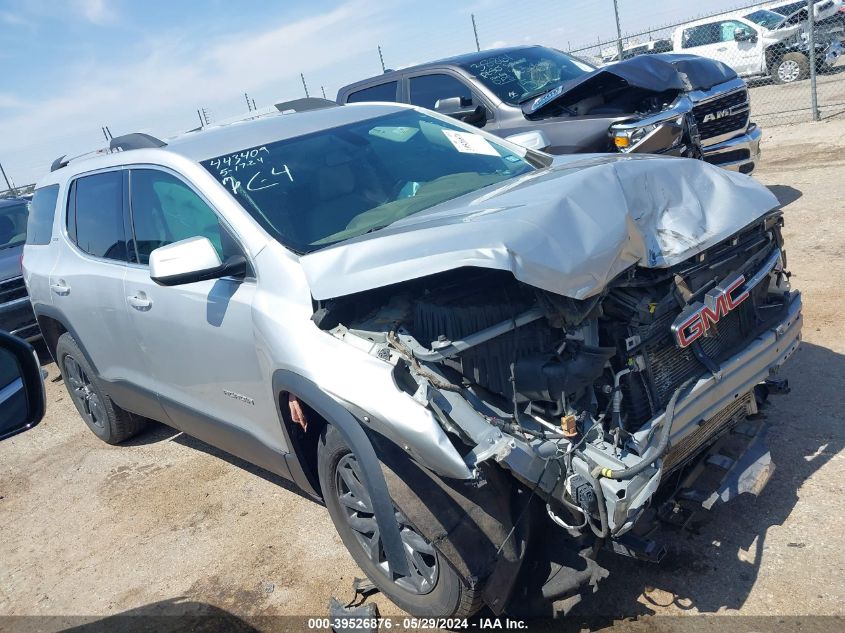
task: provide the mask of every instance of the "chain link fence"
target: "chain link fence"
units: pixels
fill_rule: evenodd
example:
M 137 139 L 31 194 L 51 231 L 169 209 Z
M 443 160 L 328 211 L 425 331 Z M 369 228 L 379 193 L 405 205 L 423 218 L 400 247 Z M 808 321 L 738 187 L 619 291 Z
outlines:
M 693 20 L 687 20 L 593 44 L 569 49 L 570 53 L 597 65 L 603 65 L 634 56 L 666 52 L 693 54 L 723 62 L 745 78 L 750 88 L 753 120 L 765 126 L 821 119 L 845 115 L 845 65 L 843 43 L 845 36 L 845 8 L 834 0 L 818 1 L 810 13 L 808 1 L 800 0 L 795 2 L 757 3 Z

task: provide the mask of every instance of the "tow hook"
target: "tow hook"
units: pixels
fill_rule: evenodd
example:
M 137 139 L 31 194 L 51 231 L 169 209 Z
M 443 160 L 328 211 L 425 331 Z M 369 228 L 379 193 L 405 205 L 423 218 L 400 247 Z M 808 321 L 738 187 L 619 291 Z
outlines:
M 769 395 L 785 395 L 791 392 L 787 378 L 771 378 L 764 381 L 764 383 Z

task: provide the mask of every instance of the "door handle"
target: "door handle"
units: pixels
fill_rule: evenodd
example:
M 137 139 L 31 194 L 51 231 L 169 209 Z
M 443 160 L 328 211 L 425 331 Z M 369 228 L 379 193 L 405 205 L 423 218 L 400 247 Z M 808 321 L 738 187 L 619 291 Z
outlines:
M 50 288 L 57 294 L 61 296 L 69 295 L 71 288 L 62 280 L 60 280 L 56 283 L 50 284 Z
M 127 300 L 130 305 L 135 308 L 142 311 L 150 309 L 152 305 L 152 301 L 148 299 L 145 293 L 140 292 L 135 295 L 128 296 Z

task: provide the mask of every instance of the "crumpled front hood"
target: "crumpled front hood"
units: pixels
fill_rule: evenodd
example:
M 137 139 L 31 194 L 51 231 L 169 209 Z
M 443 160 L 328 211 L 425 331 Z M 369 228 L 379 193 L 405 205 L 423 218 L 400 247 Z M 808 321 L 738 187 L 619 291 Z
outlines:
M 633 264 L 651 268 L 670 267 L 722 241 L 778 205 L 775 195 L 749 177 L 720 169 L 700 161 L 656 156 L 583 155 L 558 157 L 552 167 L 444 203 L 399 221 L 382 230 L 301 257 L 301 262 L 314 299 L 323 300 L 402 282 L 462 267 L 479 267 L 511 271 L 518 281 L 580 300 L 601 291 L 608 282 Z

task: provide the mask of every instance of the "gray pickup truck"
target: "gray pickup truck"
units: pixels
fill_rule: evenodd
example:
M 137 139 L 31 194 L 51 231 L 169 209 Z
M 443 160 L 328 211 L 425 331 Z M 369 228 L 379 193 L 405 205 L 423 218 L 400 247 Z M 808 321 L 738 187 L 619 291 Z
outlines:
M 699 158 L 724 168 L 751 174 L 760 153 L 761 130 L 750 119 L 750 105 L 746 83 L 724 63 L 691 55 L 663 54 L 636 57 L 599 69 L 558 50 L 540 46 L 529 46 L 486 50 L 405 68 L 353 83 L 338 90 L 338 104 L 371 101 L 408 103 L 438 111 L 525 146 L 555 154 L 606 152 L 665 154 Z
M 0 329 L 27 340 L 33 340 L 41 335 L 29 301 L 21 270 L 21 258 L 25 241 L 28 212 L 28 201 L 21 198 L 0 199 Z

